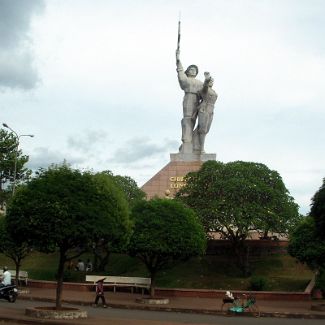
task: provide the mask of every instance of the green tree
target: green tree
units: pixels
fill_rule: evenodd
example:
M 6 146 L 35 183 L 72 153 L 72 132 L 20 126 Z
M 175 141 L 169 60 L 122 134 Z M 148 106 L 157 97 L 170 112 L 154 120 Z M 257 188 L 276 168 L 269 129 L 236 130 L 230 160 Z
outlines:
M 303 218 L 296 228 L 291 232 L 289 242 L 288 250 L 289 254 L 298 259 L 300 262 L 305 263 L 313 270 L 318 270 L 325 267 L 325 241 L 320 239 L 318 235 L 318 232 L 314 218 L 310 216 L 306 216 L 308 217 Z
M 298 259 L 300 262 L 305 263 L 313 270 L 317 271 L 319 278 L 325 278 L 325 237 L 324 233 L 325 215 L 325 177 L 323 183 L 319 190 L 315 194 L 312 199 L 310 215 L 303 219 L 291 233 L 290 236 L 288 250 L 289 254 Z M 321 287 L 325 293 L 325 283 L 323 283 Z
M 236 257 L 237 263 L 245 276 L 249 274 L 249 253 L 245 241 L 251 231 L 260 231 L 267 235 L 268 231 L 286 233 L 299 217 L 298 208 L 285 186 L 279 174 L 275 171 L 270 170 L 267 166 L 258 163 L 237 161 L 224 164 L 217 161 L 209 161 L 204 163 L 198 172 L 189 173 L 186 177 L 186 185 L 177 193 L 176 198 L 181 200 L 191 207 L 195 209 L 203 224 L 207 233 L 214 231 L 220 232 L 224 238 L 230 240 Z
M 139 201 L 145 199 L 146 195 L 144 191 L 139 188 L 135 180 L 128 176 L 114 175 L 110 170 L 106 170 L 102 172 L 101 173 L 112 177 L 114 181 L 119 187 L 123 192 L 128 203 L 131 208 Z
M 8 208 L 6 219 L 11 236 L 24 238 L 39 250 L 46 253 L 58 250 L 59 254 L 59 261 L 57 273 L 56 308 L 61 308 L 61 299 L 64 269 L 65 263 L 82 255 L 97 238 L 104 238 L 116 244 L 127 240 L 130 233 L 131 226 L 127 204 L 121 192 L 110 178 L 103 175 L 94 175 L 88 172 L 83 173 L 78 170 L 73 170 L 65 165 L 60 166 L 53 166 L 46 170 L 40 170 L 37 176 L 26 185 L 19 188 Z
M 145 192 L 140 189 L 135 181 L 131 177 L 127 176 L 114 175 L 114 180 L 116 183 L 121 189 L 125 195 L 131 209 L 137 202 L 144 199 L 146 195 Z
M 146 194 L 138 187 L 136 182 L 130 177 L 126 176 L 115 175 L 110 171 L 104 171 L 98 174 L 106 175 L 106 177 L 110 177 L 113 181 L 120 189 L 123 193 L 131 210 L 134 204 L 140 200 L 143 200 Z M 93 244 L 94 263 L 93 263 L 95 271 L 104 271 L 109 262 L 109 258 L 111 253 L 115 251 L 125 251 L 125 247 L 119 246 L 121 245 L 116 245 L 110 241 L 104 238 L 98 238 L 98 240 Z
M 322 238 L 324 241 L 325 237 L 325 179 L 324 177 L 322 185 L 318 191 L 315 194 L 312 199 L 312 202 L 310 214 L 315 220 L 315 221 L 317 228 L 317 232 L 318 236 Z
M 150 295 L 154 297 L 156 275 L 158 271 L 167 265 L 169 261 L 188 257 L 204 253 L 206 245 L 206 240 L 204 230 L 193 210 L 185 207 L 181 203 L 174 200 L 162 199 L 153 199 L 149 201 L 141 201 L 136 204 L 132 210 L 132 214 L 135 224 L 133 233 L 131 237 L 129 248 L 130 255 L 138 257 L 145 265 L 151 277 L 151 282 Z
M 23 260 L 25 258 L 30 254 L 31 248 L 26 238 L 18 237 L 13 237 L 10 233 L 7 228 L 6 218 L 3 215 L 0 219 L 0 252 L 11 259 L 15 263 L 16 277 L 16 283 L 18 286 L 20 268 Z
M 5 201 L 6 203 L 10 194 L 10 185 L 13 181 L 14 175 L 14 169 L 17 146 L 18 145 L 16 136 L 12 132 L 8 132 L 4 129 L 0 129 L 0 209 L 3 205 Z M 22 150 L 18 150 L 17 153 L 16 178 L 17 183 L 27 180 L 30 176 L 32 172 L 24 166 L 28 161 L 28 156 L 22 154 Z

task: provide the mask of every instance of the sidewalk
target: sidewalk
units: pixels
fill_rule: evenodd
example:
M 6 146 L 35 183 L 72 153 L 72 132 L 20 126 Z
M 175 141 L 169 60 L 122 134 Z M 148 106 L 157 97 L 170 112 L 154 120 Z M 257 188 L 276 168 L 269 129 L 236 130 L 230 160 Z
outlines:
M 153 305 L 143 304 L 136 302 L 136 298 L 142 297 L 141 294 L 134 294 L 122 292 L 112 293 L 114 292 L 106 292 L 105 296 L 109 307 L 116 308 L 137 309 L 184 312 L 222 315 L 226 315 L 226 312 L 221 312 L 221 299 L 210 298 L 176 297 L 169 298 L 169 304 L 165 305 Z M 257 303 L 261 313 L 261 317 L 316 318 L 321 319 L 325 319 L 325 311 L 317 311 L 311 310 L 311 305 L 317 303 L 325 304 L 325 300 L 311 301 L 276 301 L 258 300 Z M 38 301 L 46 301 L 54 303 L 56 293 L 54 289 L 28 288 L 20 293 L 18 299 Z M 86 305 L 92 305 L 95 296 L 94 292 L 83 292 L 65 289 L 63 292 L 63 305 L 69 304 Z M 15 319 L 11 311 L 11 317 L 7 312 L 1 310 L 1 315 L 0 319 Z M 92 320 L 94 324 L 110 324 L 107 319 L 98 319 Z M 70 319 L 69 324 L 91 324 L 85 320 L 71 321 Z M 46 324 L 67 324 L 67 321 L 47 321 Z M 29 317 L 22 315 L 17 316 L 23 321 Z M 29 318 L 31 320 L 30 324 L 37 324 L 37 322 Z M 118 324 L 118 320 L 114 320 L 114 324 Z M 43 319 L 40 323 L 45 324 Z M 243 316 L 242 312 L 240 315 Z

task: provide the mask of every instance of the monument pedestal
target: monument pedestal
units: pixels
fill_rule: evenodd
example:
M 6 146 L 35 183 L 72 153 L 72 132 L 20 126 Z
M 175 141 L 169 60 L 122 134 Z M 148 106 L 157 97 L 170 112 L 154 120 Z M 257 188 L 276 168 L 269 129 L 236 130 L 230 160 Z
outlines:
M 193 172 L 199 170 L 204 162 L 210 160 L 216 160 L 216 154 L 182 153 L 176 153 L 174 154 L 170 154 L 171 161 L 156 174 L 148 181 L 142 186 L 142 190 L 147 194 L 147 199 L 150 199 L 154 197 L 167 198 L 173 198 L 178 190 L 185 185 L 184 178 L 189 172 Z
M 193 152 L 191 153 L 178 153 L 170 154 L 170 157 L 171 161 L 180 161 L 193 162 L 200 161 L 202 165 L 202 163 L 209 160 L 216 160 L 216 154 L 198 153 Z

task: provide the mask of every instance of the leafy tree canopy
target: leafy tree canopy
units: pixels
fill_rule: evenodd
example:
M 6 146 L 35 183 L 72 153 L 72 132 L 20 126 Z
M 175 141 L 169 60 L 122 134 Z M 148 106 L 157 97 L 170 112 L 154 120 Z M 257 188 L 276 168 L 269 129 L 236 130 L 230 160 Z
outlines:
M 15 135 L 14 134 L 3 129 L 0 129 L 0 206 L 8 199 L 8 185 L 13 181 L 14 175 L 14 169 L 16 153 L 18 143 Z M 28 156 L 22 154 L 22 151 L 18 149 L 17 154 L 16 177 L 16 182 L 25 181 L 31 176 L 31 171 L 24 166 L 28 161 Z
M 138 200 L 144 200 L 145 194 L 138 186 L 136 182 L 130 177 L 126 176 L 114 175 L 111 171 L 107 170 L 100 173 L 99 175 L 103 175 L 110 178 L 123 193 L 125 198 L 129 205 L 130 210 Z M 94 270 L 100 272 L 104 271 L 109 262 L 109 258 L 112 251 L 125 251 L 125 247 L 121 247 L 121 245 L 112 245 L 112 242 L 103 237 L 100 237 L 94 242 L 92 251 L 94 255 L 93 266 L 94 266 Z M 123 228 L 120 229 L 123 231 Z
M 111 176 L 115 182 L 123 192 L 131 208 L 138 201 L 144 199 L 146 195 L 145 192 L 140 189 L 137 184 L 135 180 L 128 176 L 114 175 L 111 171 L 107 170 L 102 172 L 103 173 Z
M 174 200 L 162 199 L 153 199 L 149 201 L 141 201 L 137 203 L 133 209 L 132 213 L 135 224 L 129 247 L 130 254 L 136 256 L 143 261 L 151 275 L 152 285 L 151 295 L 154 295 L 154 285 L 156 272 L 166 265 L 172 259 L 177 259 L 187 257 L 204 253 L 206 242 L 205 234 L 202 226 L 195 214 L 193 210 L 185 207 L 179 202 Z
M 46 170 L 41 170 L 39 175 L 18 191 L 8 211 L 8 222 L 12 232 L 28 237 L 41 250 L 47 252 L 52 251 L 58 247 L 73 248 L 77 246 L 86 246 L 94 236 L 109 236 L 112 241 L 121 240 L 121 233 L 129 233 L 130 223 L 127 205 L 122 192 L 117 188 L 112 180 L 107 175 L 99 174 L 94 175 L 88 172 L 82 173 L 78 170 L 72 170 L 67 165 L 53 166 Z
M 290 235 L 290 239 L 288 249 L 289 254 L 297 258 L 300 262 L 305 263 L 312 269 L 316 269 L 325 268 L 325 240 L 320 240 L 317 236 L 317 230 L 314 218 L 309 216 L 300 221 L 298 226 L 294 229 Z
M 186 178 L 186 185 L 177 193 L 177 197 L 196 210 L 202 221 L 207 232 L 212 230 L 221 232 L 227 239 L 245 239 L 250 230 L 260 230 L 267 233 L 269 231 L 284 233 L 299 219 L 298 206 L 288 192 L 278 172 L 271 170 L 263 164 L 250 162 L 237 161 L 224 164 L 217 161 L 207 161 L 198 172 L 190 173 Z
M 322 186 L 320 188 L 315 194 L 312 199 L 312 203 L 311 208 L 310 215 L 315 219 L 317 232 L 318 236 L 325 240 L 325 179 L 324 177 Z

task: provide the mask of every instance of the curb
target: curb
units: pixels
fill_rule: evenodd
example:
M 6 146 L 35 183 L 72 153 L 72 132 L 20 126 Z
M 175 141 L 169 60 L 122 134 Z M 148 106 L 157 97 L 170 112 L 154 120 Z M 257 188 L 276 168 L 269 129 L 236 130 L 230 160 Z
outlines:
M 177 312 L 194 314 L 198 314 L 217 315 L 227 317 L 256 317 L 251 313 L 247 312 L 234 314 L 235 313 L 228 313 L 227 311 L 223 311 L 208 309 L 188 309 L 184 308 L 172 307 L 148 305 L 139 304 L 139 305 L 122 304 L 114 303 L 107 303 L 108 306 L 113 308 L 135 310 L 163 311 L 168 312 Z M 260 317 L 286 318 L 290 318 L 315 319 L 325 319 L 325 314 L 304 313 L 282 312 L 266 312 L 260 311 Z M 50 298 L 34 297 L 25 297 L 21 296 L 17 299 L 34 301 L 55 302 L 55 299 Z M 90 306 L 93 304 L 91 302 L 87 302 L 76 300 L 68 299 L 70 300 L 63 299 L 62 302 L 64 303 L 77 305 L 84 306 Z M 68 324 L 65 322 L 61 324 Z
M 32 318 L 30 320 L 28 319 L 23 319 L 11 317 L 6 317 L 0 316 L 0 321 L 3 322 L 13 323 L 14 322 L 18 324 L 23 324 L 32 325 L 36 324 L 51 325 L 55 324 L 56 325 L 73 325 L 77 323 L 65 322 L 56 321 L 55 323 L 52 321 L 48 321 L 44 319 L 40 319 Z
M 273 291 L 253 291 L 233 290 L 233 293 L 237 295 L 245 294 L 249 294 L 253 293 L 257 299 L 268 300 L 280 300 L 303 301 L 311 301 L 311 291 L 312 281 L 309 282 L 308 289 L 303 292 L 295 292 Z M 223 298 L 226 290 L 208 289 L 201 289 L 179 288 L 163 288 L 157 287 L 155 291 L 156 291 L 157 295 L 170 298 L 171 297 L 182 297 L 211 298 Z M 67 289 L 77 291 L 93 291 L 95 285 L 88 283 L 81 283 L 63 282 L 63 289 L 66 290 Z M 29 287 L 39 288 L 46 289 L 56 289 L 57 283 L 54 281 L 48 281 L 29 279 Z M 104 284 L 104 288 L 109 286 Z

